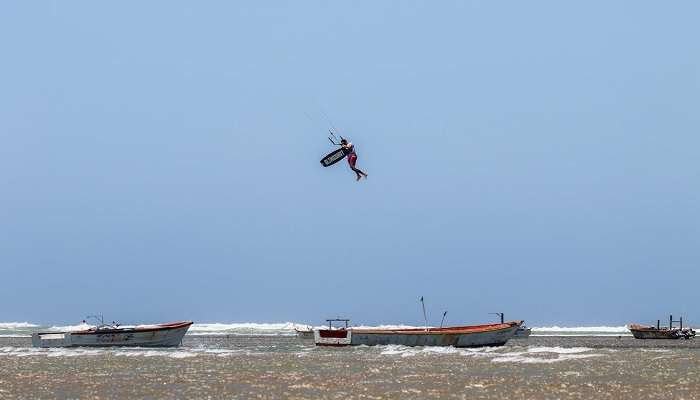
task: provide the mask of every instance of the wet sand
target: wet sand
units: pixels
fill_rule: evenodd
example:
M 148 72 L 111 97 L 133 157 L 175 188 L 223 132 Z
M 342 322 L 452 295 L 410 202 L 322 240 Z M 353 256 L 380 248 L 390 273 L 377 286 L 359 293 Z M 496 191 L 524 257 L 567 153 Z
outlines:
M 219 337 L 188 336 L 180 349 L 33 349 L 28 338 L 0 338 L 0 398 L 40 399 L 229 398 L 240 399 L 305 398 L 414 399 L 438 398 L 483 399 L 505 398 L 510 399 L 700 399 L 700 341 L 641 341 L 628 337 L 532 337 L 526 340 L 514 340 L 504 347 L 476 349 L 432 348 L 411 348 L 400 346 L 361 347 L 340 349 L 316 348 L 312 343 L 285 336 L 241 336 Z

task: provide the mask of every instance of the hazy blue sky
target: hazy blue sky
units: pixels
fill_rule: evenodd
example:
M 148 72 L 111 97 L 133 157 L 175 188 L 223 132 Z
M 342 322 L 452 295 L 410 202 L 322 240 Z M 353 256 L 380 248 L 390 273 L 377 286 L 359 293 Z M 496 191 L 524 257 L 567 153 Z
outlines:
M 623 324 L 630 321 L 651 322 L 673 313 L 700 324 L 700 244 L 700 7 L 697 2 L 607 1 L 428 1 L 150 2 L 5 1 L 0 4 L 0 321 L 75 322 L 94 312 L 130 323 L 190 319 L 201 322 L 292 321 L 316 323 L 330 316 L 348 316 L 358 323 L 422 323 L 419 296 L 425 296 L 431 319 L 437 322 L 446 308 L 450 324 L 490 321 L 495 310 L 535 325 Z M 358 165 L 369 173 L 368 179 L 357 184 L 345 161 L 325 170 L 318 162 L 331 148 L 322 111 L 357 145 Z

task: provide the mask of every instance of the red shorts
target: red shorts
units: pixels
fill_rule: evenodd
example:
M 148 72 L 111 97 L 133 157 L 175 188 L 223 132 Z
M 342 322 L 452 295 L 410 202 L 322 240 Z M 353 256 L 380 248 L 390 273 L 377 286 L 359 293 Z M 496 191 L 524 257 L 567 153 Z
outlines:
M 355 168 L 355 162 L 357 162 L 357 154 L 353 153 L 348 156 L 348 165 L 349 163 L 351 167 Z
M 357 159 L 357 155 L 355 153 L 351 153 L 353 154 L 348 155 L 348 162 L 350 165 L 350 166 L 354 168 Z

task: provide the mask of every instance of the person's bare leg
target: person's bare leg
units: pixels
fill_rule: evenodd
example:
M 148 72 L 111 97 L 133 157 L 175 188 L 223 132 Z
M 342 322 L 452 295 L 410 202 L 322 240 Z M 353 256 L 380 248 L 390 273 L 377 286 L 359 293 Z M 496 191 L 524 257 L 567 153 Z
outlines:
M 364 173 L 364 172 L 353 166 L 351 166 L 351 169 L 355 172 L 357 176 L 357 180 L 360 180 L 364 175 L 366 178 L 367 174 Z

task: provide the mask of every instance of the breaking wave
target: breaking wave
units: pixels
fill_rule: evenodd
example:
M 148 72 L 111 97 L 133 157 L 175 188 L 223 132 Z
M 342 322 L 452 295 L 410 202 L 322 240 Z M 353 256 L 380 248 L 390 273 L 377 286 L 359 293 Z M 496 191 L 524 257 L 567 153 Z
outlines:
M 46 328 L 45 329 L 45 330 L 52 331 L 60 331 L 67 332 L 85 330 L 93 327 L 96 325 L 93 325 L 85 323 L 81 323 L 81 324 L 74 325 L 58 326 L 53 326 Z
M 296 335 L 295 330 L 303 330 L 324 328 L 324 326 L 314 326 L 307 324 L 291 322 L 286 322 L 282 323 L 194 323 L 188 332 L 188 335 L 276 335 L 285 336 Z M 423 328 L 421 327 L 406 325 L 388 325 L 366 326 L 362 325 L 360 326 L 352 326 L 353 328 L 364 329 L 390 329 L 413 328 Z
M 370 326 L 364 325 L 361 325 L 357 326 L 353 326 L 353 328 L 362 329 L 389 329 L 387 330 L 394 329 L 421 329 L 427 327 L 425 326 L 402 325 L 382 325 Z M 426 326 L 429 328 L 434 328 L 434 326 Z
M 619 336 L 632 335 L 628 329 L 627 326 L 591 326 L 569 327 L 552 326 L 548 327 L 532 327 L 532 336 Z
M 489 359 L 495 363 L 521 363 L 525 364 L 562 362 L 566 361 L 605 356 L 600 353 L 594 353 L 593 349 L 584 347 L 574 347 L 570 348 L 560 347 L 524 347 L 515 348 L 495 347 L 473 348 L 435 347 L 410 347 L 399 345 L 378 346 L 381 355 L 407 357 L 418 357 L 432 354 L 453 355 L 468 357 Z
M 0 323 L 0 337 L 7 337 L 11 338 L 16 337 L 26 337 L 30 336 L 32 331 L 37 329 L 40 326 L 31 323 L 25 322 L 6 322 L 4 323 Z
M 0 323 L 0 329 L 15 329 L 30 328 L 34 328 L 39 326 L 37 325 L 26 322 L 8 322 L 6 323 Z
M 187 335 L 277 335 L 286 336 L 295 334 L 295 329 L 309 329 L 308 325 L 289 322 L 283 323 L 196 323 L 191 326 Z
M 110 355 L 120 357 L 161 357 L 179 359 L 201 356 L 227 357 L 239 355 L 259 354 L 254 351 L 242 349 L 215 349 L 195 348 L 157 349 L 135 348 L 114 348 L 106 349 L 78 348 L 45 348 L 23 347 L 0 347 L 0 359 L 3 357 L 18 357 L 41 356 L 53 358 L 58 357 L 90 357 Z

